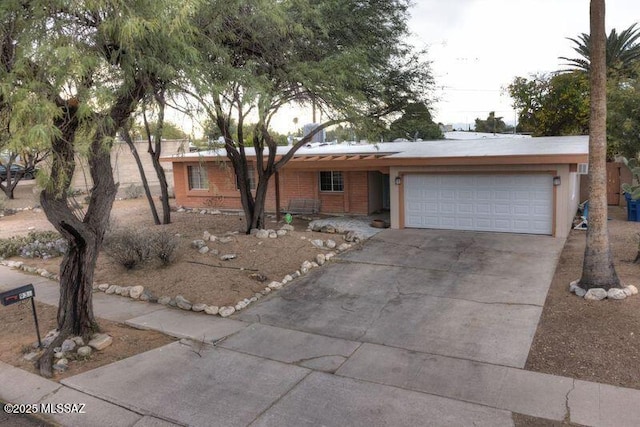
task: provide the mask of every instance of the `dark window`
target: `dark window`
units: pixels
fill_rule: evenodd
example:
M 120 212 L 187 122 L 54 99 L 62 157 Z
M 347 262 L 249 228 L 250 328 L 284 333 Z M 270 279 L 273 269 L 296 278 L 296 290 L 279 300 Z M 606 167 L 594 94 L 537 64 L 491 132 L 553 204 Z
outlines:
M 188 166 L 188 178 L 189 190 L 208 190 L 209 186 L 206 167 L 202 165 L 197 166 Z
M 325 192 L 342 192 L 344 188 L 344 184 L 342 172 L 330 171 L 326 171 L 320 172 L 320 191 Z

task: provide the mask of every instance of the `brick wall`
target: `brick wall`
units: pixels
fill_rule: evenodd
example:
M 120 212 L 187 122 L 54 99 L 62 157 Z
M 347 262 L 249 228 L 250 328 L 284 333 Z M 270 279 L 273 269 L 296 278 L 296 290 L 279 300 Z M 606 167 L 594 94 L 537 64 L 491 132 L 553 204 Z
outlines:
M 332 193 L 319 191 L 319 179 L 317 171 L 309 171 L 291 170 L 286 168 L 279 173 L 280 189 L 280 204 L 281 210 L 286 211 L 291 199 L 321 199 L 321 213 L 339 213 L 368 214 L 368 175 L 366 171 L 350 172 L 344 172 L 344 179 L 345 187 L 343 192 Z M 176 202 L 177 205 L 189 207 L 205 207 L 223 209 L 242 209 L 241 200 L 235 186 L 235 177 L 233 169 L 226 163 L 206 162 L 209 184 L 209 190 L 188 190 L 187 166 L 197 166 L 198 162 L 192 163 L 174 163 L 174 175 Z M 265 205 L 267 211 L 271 212 L 275 211 L 275 177 L 271 177 Z

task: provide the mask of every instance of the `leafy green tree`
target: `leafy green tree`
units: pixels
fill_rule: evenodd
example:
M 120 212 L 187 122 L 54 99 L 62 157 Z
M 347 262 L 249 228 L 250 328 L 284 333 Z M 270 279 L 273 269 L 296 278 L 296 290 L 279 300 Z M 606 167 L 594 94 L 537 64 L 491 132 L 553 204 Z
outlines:
M 622 77 L 638 77 L 637 70 L 635 66 L 640 60 L 640 28 L 636 28 L 637 23 L 630 26 L 630 27 L 618 34 L 616 29 L 612 29 L 609 35 L 606 39 L 606 63 L 607 73 L 609 76 L 614 75 Z M 567 65 L 583 71 L 589 71 L 592 51 L 591 44 L 591 35 L 583 33 L 576 38 L 567 38 L 574 43 L 573 50 L 581 56 L 578 58 L 559 57 L 570 62 Z
M 608 82 L 608 118 L 607 123 L 608 157 L 611 158 L 618 154 L 630 159 L 637 158 L 640 153 L 640 79 L 636 78 L 628 78 Z M 640 71 L 640 63 L 636 66 Z
M 30 0 L 0 2 L 0 23 L 12 23 L 11 44 L 14 48 L 11 55 L 0 55 L 0 90 L 4 102 L 11 106 L 12 139 L 18 144 L 29 146 L 48 145 L 52 151 L 50 175 L 40 196 L 41 204 L 48 219 L 69 243 L 69 248 L 60 265 L 60 298 L 57 320 L 59 335 L 38 361 L 41 374 L 50 377 L 53 349 L 70 335 L 88 336 L 98 328 L 92 305 L 92 287 L 95 266 L 117 190 L 111 167 L 110 148 L 118 129 L 126 123 L 145 94 L 175 70 L 175 65 L 192 52 L 186 39 L 191 33 L 186 26 L 192 7 L 190 2 L 177 3 L 167 0 L 144 0 L 133 2 L 106 0 L 76 2 Z M 67 199 L 77 154 L 86 155 L 93 184 L 86 211 L 75 210 Z
M 366 123 L 379 121 L 383 117 L 401 110 L 410 102 L 419 101 L 432 81 L 429 68 L 405 41 L 407 34 L 408 0 L 379 1 L 375 0 L 334 0 L 321 2 L 306 0 L 277 1 L 273 0 L 226 1 L 223 8 L 213 8 L 211 2 L 205 2 L 203 10 L 198 14 L 201 29 L 200 48 L 204 57 L 215 59 L 195 70 L 193 96 L 197 97 L 211 120 L 215 122 L 225 140 L 226 153 L 237 175 L 248 230 L 264 227 L 264 208 L 268 182 L 293 156 L 295 152 L 313 137 L 313 133 L 298 141 L 287 152 L 277 159 L 276 153 L 277 143 L 270 130 L 270 122 L 281 106 L 292 103 L 312 105 L 327 118 L 314 132 L 342 122 Z M 258 182 L 255 194 L 250 190 L 246 147 L 255 149 Z M 244 132 L 244 124 L 250 112 L 257 116 L 251 141 Z M 236 133 L 232 132 L 232 118 L 237 123 Z
M 589 83 L 588 78 L 584 73 L 576 72 L 548 75 L 542 74 L 534 75 L 529 79 L 517 76 L 506 89 L 514 102 L 514 106 L 519 112 L 519 117 L 517 129 L 519 132 L 530 133 L 536 136 L 581 135 L 588 133 L 589 113 Z
M 156 121 L 148 121 L 147 126 L 143 123 L 132 126 L 130 131 L 131 135 L 134 140 L 147 140 L 149 136 L 153 139 L 160 126 Z M 165 120 L 162 124 L 162 139 L 173 140 L 181 140 L 188 139 L 189 136 L 179 126 L 172 122 Z M 145 129 L 148 125 L 149 132 Z M 149 113 L 146 113 L 148 118 Z
M 492 133 L 503 133 L 507 130 L 507 126 L 504 122 L 502 117 L 496 117 L 494 111 L 491 111 L 488 116 L 486 120 L 482 120 L 478 118 L 475 119 L 475 132 Z
M 386 139 L 392 141 L 399 138 L 403 138 L 415 141 L 419 139 L 426 140 L 442 139 L 443 135 L 438 125 L 433 120 L 430 112 L 426 104 L 422 103 L 410 103 L 404 109 L 400 118 L 391 123 Z
M 606 163 L 607 79 L 605 19 L 605 0 L 591 0 L 590 7 L 590 107 L 589 150 L 589 222 L 582 274 L 578 284 L 584 289 L 601 288 L 608 289 L 621 286 L 615 269 L 609 242 L 607 219 L 608 212 L 607 199 L 607 184 Z

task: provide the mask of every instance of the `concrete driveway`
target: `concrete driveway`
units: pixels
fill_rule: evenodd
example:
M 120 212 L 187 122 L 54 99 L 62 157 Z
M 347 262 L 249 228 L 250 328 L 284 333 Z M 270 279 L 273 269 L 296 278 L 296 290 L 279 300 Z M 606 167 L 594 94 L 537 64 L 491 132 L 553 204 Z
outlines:
M 319 270 L 237 317 L 241 320 L 354 341 L 377 344 L 433 354 L 520 368 L 524 367 L 544 302 L 564 240 L 543 236 L 411 229 L 407 230 L 386 230 L 368 241 L 361 248 L 342 255 L 337 262 Z
M 567 420 L 582 425 L 613 426 L 638 426 L 640 391 L 522 370 L 563 241 L 549 237 L 422 230 L 387 231 L 324 267 L 316 270 L 230 320 L 165 308 L 132 314 L 126 323 L 135 327 L 156 330 L 186 339 L 65 379 L 59 384 L 0 363 L 0 383 L 0 399 L 16 403 L 87 402 L 88 414 L 58 415 L 54 418 L 63 425 L 166 426 L 397 426 L 513 426 L 512 412 L 550 420 Z M 105 310 L 105 316 L 122 320 L 122 310 Z M 118 305 L 121 299 L 113 298 L 100 304 Z

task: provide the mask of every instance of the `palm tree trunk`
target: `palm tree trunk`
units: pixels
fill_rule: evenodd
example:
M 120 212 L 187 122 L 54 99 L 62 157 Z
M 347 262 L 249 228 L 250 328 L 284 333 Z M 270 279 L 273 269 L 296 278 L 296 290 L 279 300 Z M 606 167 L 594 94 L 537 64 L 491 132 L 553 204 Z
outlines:
M 608 289 L 621 286 L 614 267 L 612 254 L 610 249 L 607 222 L 606 159 L 606 63 L 605 0 L 591 0 L 590 9 L 591 35 L 591 62 L 590 66 L 591 106 L 589 148 L 589 211 L 587 237 L 582 275 L 580 285 L 583 289 L 600 288 Z

